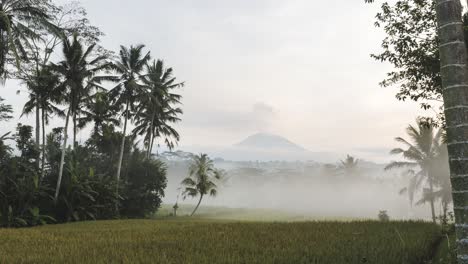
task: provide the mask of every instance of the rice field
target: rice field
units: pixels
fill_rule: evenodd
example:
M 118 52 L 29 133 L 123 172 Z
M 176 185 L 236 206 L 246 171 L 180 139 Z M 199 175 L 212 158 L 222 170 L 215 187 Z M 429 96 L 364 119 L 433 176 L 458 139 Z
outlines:
M 218 263 L 292 263 L 296 264 L 317 263 L 380 263 L 384 264 L 407 263 L 421 264 L 431 259 L 442 236 L 437 226 L 421 222 L 391 222 L 385 223 L 369 221 L 355 222 L 293 222 L 289 223 L 257 222 L 239 222 L 181 218 L 161 220 L 126 220 L 87 222 L 46 226 L 24 229 L 0 229 L 0 263 L 172 263 L 176 264 L 187 263 L 199 264 Z

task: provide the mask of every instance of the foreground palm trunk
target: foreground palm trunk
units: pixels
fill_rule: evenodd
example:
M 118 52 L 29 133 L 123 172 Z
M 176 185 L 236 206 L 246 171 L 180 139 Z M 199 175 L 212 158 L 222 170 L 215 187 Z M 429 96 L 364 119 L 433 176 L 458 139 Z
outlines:
M 62 148 L 61 158 L 59 168 L 59 173 L 57 181 L 56 189 L 54 199 L 56 203 L 58 198 L 60 190 L 60 189 L 63 173 L 63 169 L 65 161 L 65 156 L 66 148 L 68 133 L 67 134 L 68 129 L 70 113 L 70 108 L 67 113 L 64 131 L 64 136 Z
M 435 0 L 439 30 L 440 46 L 441 72 L 447 132 L 449 159 L 456 224 L 456 231 L 458 251 L 458 263 L 468 263 L 468 84 L 467 51 L 464 38 L 464 34 L 462 20 L 462 8 L 460 0 Z

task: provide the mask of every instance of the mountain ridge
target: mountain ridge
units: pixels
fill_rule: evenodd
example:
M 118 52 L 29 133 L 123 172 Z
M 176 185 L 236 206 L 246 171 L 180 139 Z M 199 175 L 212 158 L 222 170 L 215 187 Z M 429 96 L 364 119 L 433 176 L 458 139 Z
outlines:
M 249 148 L 269 150 L 276 149 L 274 150 L 294 151 L 298 151 L 303 152 L 307 151 L 305 148 L 295 143 L 284 137 L 278 135 L 267 133 L 260 132 L 249 136 L 243 140 L 235 144 L 234 143 L 234 147 Z

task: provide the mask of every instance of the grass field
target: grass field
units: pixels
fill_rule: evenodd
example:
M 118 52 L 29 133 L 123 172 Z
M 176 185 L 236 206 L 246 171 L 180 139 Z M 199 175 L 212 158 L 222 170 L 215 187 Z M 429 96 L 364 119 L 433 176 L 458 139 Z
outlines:
M 384 264 L 407 263 L 421 264 L 432 258 L 436 247 L 441 238 L 438 227 L 428 223 L 414 222 L 397 222 L 383 223 L 367 221 L 363 222 L 295 222 L 291 223 L 241 222 L 181 218 L 162 220 L 128 220 L 87 222 L 22 229 L 0 229 L 0 263 L 172 263 L 176 264 L 189 263 L 197 264 L 218 263 L 290 263 L 294 264 L 317 263 L 380 263 Z
M 236 208 L 217 206 L 202 206 L 197 211 L 195 216 L 199 218 L 215 220 L 253 221 L 270 222 L 274 221 L 279 222 L 318 221 L 316 220 L 325 221 L 342 221 L 359 220 L 357 219 L 342 217 L 339 218 L 335 217 L 331 218 L 318 215 L 309 215 L 285 210 L 271 209 L 264 209 L 258 208 L 254 209 L 250 208 Z M 164 219 L 173 215 L 173 210 L 172 205 L 163 204 L 154 217 L 157 219 Z M 194 205 L 184 204 L 179 204 L 178 216 L 188 216 L 194 208 Z M 375 218 L 377 220 L 377 213 Z

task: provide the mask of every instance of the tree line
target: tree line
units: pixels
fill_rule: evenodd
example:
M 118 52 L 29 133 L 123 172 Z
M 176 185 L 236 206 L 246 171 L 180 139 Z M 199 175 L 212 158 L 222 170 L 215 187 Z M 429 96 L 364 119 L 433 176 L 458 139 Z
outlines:
M 16 131 L 7 133 L 0 137 L 0 226 L 29 226 L 43 223 L 126 217 L 142 217 L 154 212 L 160 205 L 166 183 L 166 166 L 152 156 L 154 148 L 163 144 L 172 149 L 181 137 L 173 125 L 180 121 L 182 96 L 176 91 L 185 84 L 177 81 L 172 68 L 166 66 L 163 60 L 153 58 L 144 45 L 122 46 L 116 55 L 100 45 L 100 39 L 104 34 L 87 19 L 86 10 L 75 2 L 62 6 L 56 5 L 52 0 L 3 0 L 0 4 L 0 75 L 4 83 L 11 79 L 19 80 L 21 84 L 20 93 L 26 93 L 28 98 L 21 115 L 34 115 L 35 127 L 18 124 Z M 12 107 L 0 97 L 0 121 L 4 122 L 12 119 Z M 91 136 L 83 143 L 77 141 L 77 132 L 92 125 Z M 46 128 L 52 118 L 62 118 L 64 127 L 53 128 L 46 134 Z M 8 141 L 17 143 L 15 149 Z M 130 123 L 134 128 L 129 131 Z

